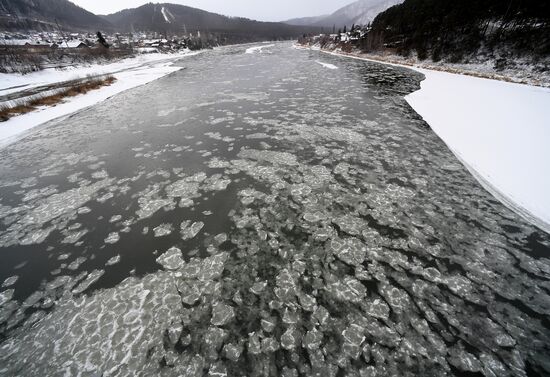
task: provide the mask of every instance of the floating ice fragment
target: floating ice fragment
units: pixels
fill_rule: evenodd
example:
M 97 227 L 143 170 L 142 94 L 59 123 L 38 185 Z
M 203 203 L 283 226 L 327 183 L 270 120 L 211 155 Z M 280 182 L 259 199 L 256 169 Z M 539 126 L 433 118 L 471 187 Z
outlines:
M 158 238 L 159 237 L 163 237 L 171 234 L 173 230 L 173 226 L 170 224 L 162 224 L 157 227 L 153 229 L 154 232 L 154 236 Z
M 165 269 L 170 270 L 176 270 L 182 267 L 184 263 L 182 251 L 176 247 L 172 247 L 166 252 L 157 259 L 157 263 L 161 264 Z
M 364 329 L 358 325 L 352 323 L 347 329 L 342 332 L 342 336 L 344 340 L 343 349 L 344 353 L 350 357 L 354 359 L 358 359 L 362 350 L 361 345 L 365 339 L 364 333 Z
M 283 348 L 287 350 L 291 350 L 295 348 L 297 343 L 297 338 L 296 331 L 295 329 L 291 327 L 291 328 L 287 329 L 283 335 L 281 337 L 281 345 Z
M 221 363 L 216 363 L 218 364 L 215 364 L 210 368 L 208 373 L 208 377 L 227 377 L 227 370 L 225 366 Z
M 88 232 L 89 231 L 84 229 L 77 232 L 71 232 L 67 233 L 65 237 L 61 242 L 61 243 L 66 244 L 74 244 L 78 242 L 82 237 L 88 233 Z
M 103 270 L 94 270 L 87 276 L 85 280 L 80 283 L 76 288 L 72 290 L 72 293 L 77 294 L 84 292 L 87 289 L 94 283 L 100 279 L 102 275 L 106 272 Z
M 234 362 L 238 361 L 243 351 L 243 347 L 239 345 L 229 343 L 224 346 L 223 350 L 225 355 L 225 357 Z
M 189 240 L 195 237 L 200 231 L 204 226 L 204 222 L 195 222 L 191 225 L 189 227 L 190 221 L 185 221 L 181 223 L 181 228 L 180 232 L 183 240 Z
M 91 174 L 91 177 L 95 179 L 104 179 L 108 177 L 108 173 L 104 170 L 100 170 L 102 171 L 97 171 Z
M 325 63 L 320 61 L 317 61 L 315 62 L 322 66 L 329 69 L 334 70 L 338 69 L 338 67 L 334 65 L 329 63 Z
M 13 286 L 17 281 L 20 278 L 17 276 L 12 276 L 5 279 L 2 285 L 2 288 L 5 288 Z
M 268 337 L 270 338 L 266 338 L 262 339 L 261 344 L 262 352 L 266 354 L 270 354 L 276 352 L 280 347 L 279 343 L 272 337 Z
M 212 309 L 212 314 L 211 323 L 216 326 L 223 326 L 225 325 L 234 319 L 235 315 L 233 308 L 231 306 L 219 303 L 214 305 Z
M 78 269 L 86 260 L 87 259 L 83 257 L 79 257 L 71 263 L 67 268 L 74 271 Z
M 220 233 L 214 237 L 214 240 L 217 245 L 220 245 L 224 243 L 228 240 L 228 237 L 226 233 Z
M 119 221 L 123 218 L 122 217 L 121 215 L 113 215 L 109 221 L 110 223 L 114 223 Z
M 164 207 L 166 207 L 174 204 L 172 200 L 168 199 L 153 199 L 144 197 L 138 199 L 138 201 L 140 208 L 136 213 L 140 220 L 142 220 L 150 217 L 159 210 Z
M 56 227 L 48 227 L 50 228 L 36 230 L 28 233 L 25 237 L 21 239 L 20 243 L 22 244 L 20 245 L 27 245 L 40 244 L 46 240 L 46 239 L 55 228 Z
M 267 319 L 262 319 L 261 322 L 262 329 L 266 332 L 270 333 L 271 332 L 275 329 L 276 324 L 276 320 L 275 319 L 265 320 Z
M 226 251 L 211 257 L 205 258 L 202 263 L 201 270 L 199 274 L 198 279 L 203 281 L 208 280 L 212 280 L 220 277 L 224 269 L 225 263 L 229 257 L 229 255 Z
M 1 307 L 6 303 L 12 299 L 14 293 L 14 289 L 10 289 L 0 292 L 0 307 Z
M 248 353 L 253 354 L 251 355 L 256 355 L 261 353 L 261 344 L 259 336 L 257 333 L 251 333 L 250 335 L 249 333 L 248 349 Z
M 250 289 L 251 292 L 257 295 L 260 295 L 264 290 L 267 286 L 267 281 L 261 281 L 263 282 L 258 282 L 254 283 Z
M 356 266 L 362 264 L 365 259 L 367 250 L 365 245 L 362 242 L 355 238 L 341 239 L 335 236 L 330 242 L 330 248 L 333 252 L 337 258 L 350 265 Z
M 383 300 L 379 299 L 375 299 L 373 302 L 368 304 L 366 312 L 370 315 L 376 318 L 382 319 L 383 320 L 387 320 L 389 317 L 390 308 L 389 307 Z
M 286 165 L 293 166 L 298 165 L 297 159 L 295 155 L 286 152 L 264 151 L 252 149 L 241 149 L 238 155 L 241 158 L 246 158 L 259 161 L 265 161 L 274 164 Z
M 72 282 L 72 278 L 69 276 L 59 276 L 52 281 L 47 283 L 45 289 L 46 287 L 46 291 L 50 291 L 55 290 L 61 287 L 66 285 L 68 286 Z
M 79 214 L 86 214 L 91 212 L 91 209 L 88 207 L 82 207 L 77 210 L 78 215 Z
M 339 280 L 327 286 L 327 290 L 335 295 L 336 299 L 344 301 L 348 301 L 358 303 L 363 300 L 366 294 L 366 288 L 357 280 L 351 277 L 346 276 L 343 281 Z
M 117 243 L 120 239 L 120 237 L 118 233 L 117 232 L 113 232 L 108 235 L 108 237 L 103 241 L 108 244 L 113 244 Z
M 318 349 L 321 345 L 323 338 L 323 333 L 316 329 L 315 327 L 314 329 L 307 332 L 302 341 L 304 348 L 311 350 L 313 350 Z
M 194 305 L 200 298 L 202 294 L 201 290 L 198 283 L 194 281 L 192 282 L 188 282 L 182 281 L 178 286 L 178 290 L 181 296 L 182 302 L 188 305 Z
M 116 264 L 120 262 L 121 258 L 121 256 L 119 255 L 117 255 L 111 258 L 106 262 L 106 266 L 111 266 Z

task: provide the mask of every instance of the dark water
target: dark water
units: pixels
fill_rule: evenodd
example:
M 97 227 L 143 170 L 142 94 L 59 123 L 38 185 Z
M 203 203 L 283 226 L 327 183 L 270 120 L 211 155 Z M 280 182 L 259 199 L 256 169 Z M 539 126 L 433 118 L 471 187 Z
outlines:
M 542 376 L 550 374 L 550 260 L 550 237 L 525 222 L 485 192 L 402 97 L 418 89 L 422 76 L 409 70 L 295 50 L 285 43 L 254 54 L 247 54 L 244 47 L 224 48 L 181 60 L 184 69 L 148 85 L 128 91 L 94 107 L 46 125 L 24 139 L 0 151 L 0 283 L 5 282 L 0 291 L 0 375 L 166 376 L 243 376 L 357 376 L 419 375 Z M 328 69 L 315 61 L 333 64 L 339 69 Z

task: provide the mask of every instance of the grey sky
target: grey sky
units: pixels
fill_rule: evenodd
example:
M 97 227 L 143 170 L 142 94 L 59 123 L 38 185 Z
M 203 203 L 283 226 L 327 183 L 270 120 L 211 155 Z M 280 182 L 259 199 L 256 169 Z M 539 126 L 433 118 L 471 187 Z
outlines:
M 279 21 L 297 17 L 314 16 L 331 13 L 343 6 L 355 1 L 353 0 L 276 0 L 272 1 L 260 0 L 162 0 L 156 1 L 150 0 L 70 0 L 74 3 L 96 14 L 107 14 L 116 12 L 123 9 L 136 7 L 149 2 L 168 2 L 181 4 L 205 10 L 230 16 L 238 16 L 265 21 Z

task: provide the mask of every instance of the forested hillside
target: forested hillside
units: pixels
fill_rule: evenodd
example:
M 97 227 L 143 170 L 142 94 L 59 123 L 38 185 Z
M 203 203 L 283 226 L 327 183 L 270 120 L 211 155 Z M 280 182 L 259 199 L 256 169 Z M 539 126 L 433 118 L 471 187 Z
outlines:
M 100 17 L 66 0 L 0 0 L 0 30 L 26 30 L 30 29 L 39 30 L 56 30 L 60 27 L 70 30 L 110 30 L 114 28 L 111 24 Z
M 268 22 L 261 22 L 243 18 L 225 16 L 182 5 L 165 3 L 161 4 L 154 4 L 150 3 L 134 9 L 129 9 L 102 17 L 116 26 L 118 30 L 127 32 L 132 31 L 152 31 L 162 33 L 170 33 L 183 34 L 200 32 L 205 33 L 214 33 L 223 37 L 228 43 L 235 43 L 250 42 L 260 40 L 271 40 L 296 38 L 304 33 L 321 31 L 320 27 L 293 26 L 282 23 Z
M 465 61 L 474 54 L 495 53 L 504 58 L 511 58 L 528 55 L 536 58 L 550 56 L 550 0 L 406 0 L 403 4 L 395 6 L 378 15 L 374 21 L 365 46 L 370 50 L 386 47 L 394 48 L 398 54 L 407 55 L 415 51 L 420 59 L 431 58 L 435 61 L 445 58 L 455 62 Z

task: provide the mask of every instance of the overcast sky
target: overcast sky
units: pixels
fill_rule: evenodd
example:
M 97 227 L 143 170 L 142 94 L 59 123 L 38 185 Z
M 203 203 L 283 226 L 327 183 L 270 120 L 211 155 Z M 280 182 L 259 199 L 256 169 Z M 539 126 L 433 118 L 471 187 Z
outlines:
M 149 0 L 70 0 L 74 3 L 96 14 L 107 14 L 116 12 L 123 9 L 137 7 L 149 2 L 167 2 L 176 3 L 198 8 L 217 13 L 230 16 L 238 16 L 265 21 L 279 21 L 297 17 L 316 16 L 331 13 L 343 6 L 355 1 L 353 0 L 242 0 L 181 0 L 165 1 L 161 0 L 157 1 Z

